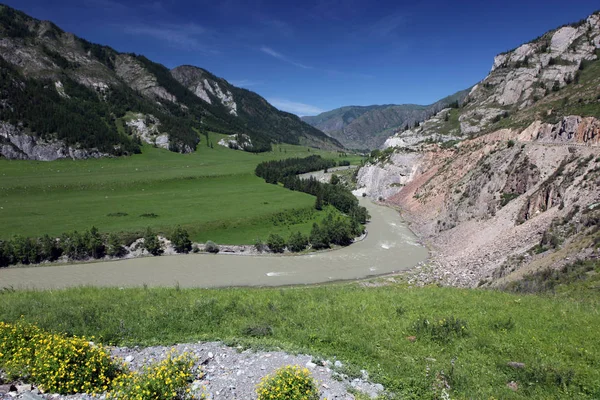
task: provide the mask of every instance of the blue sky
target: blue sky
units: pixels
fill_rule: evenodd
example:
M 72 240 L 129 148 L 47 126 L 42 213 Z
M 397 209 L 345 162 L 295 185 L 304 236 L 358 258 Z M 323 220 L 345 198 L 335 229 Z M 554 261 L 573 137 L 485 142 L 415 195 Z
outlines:
M 108 45 L 120 51 L 142 54 L 171 68 L 183 64 L 200 66 L 236 85 L 255 91 L 279 108 L 301 115 L 309 115 L 346 105 L 399 104 L 405 103 L 428 104 L 474 84 L 487 74 L 497 53 L 513 48 L 563 24 L 584 18 L 600 7 L 597 0 L 486 1 L 482 0 L 444 1 L 309 0 L 305 1 L 175 0 L 0 0 L 37 18 L 51 20 L 64 29 L 94 42 Z

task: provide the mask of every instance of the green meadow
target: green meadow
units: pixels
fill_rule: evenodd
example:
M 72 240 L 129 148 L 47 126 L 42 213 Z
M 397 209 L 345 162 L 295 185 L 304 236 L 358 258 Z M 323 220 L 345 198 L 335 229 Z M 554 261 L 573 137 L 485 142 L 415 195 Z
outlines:
M 270 185 L 254 175 L 254 168 L 262 161 L 318 154 L 325 157 L 358 163 L 359 156 L 341 157 L 338 153 L 291 145 L 273 145 L 273 152 L 256 154 L 233 150 L 216 144 L 223 135 L 211 134 L 208 147 L 204 136 L 195 153 L 183 155 L 145 145 L 142 154 L 115 159 L 63 160 L 48 162 L 0 160 L 0 238 L 5 239 L 16 234 L 35 237 L 45 234 L 55 235 L 74 230 L 83 230 L 95 226 L 103 232 L 138 232 L 149 226 L 161 232 L 168 232 L 178 224 L 188 230 L 193 240 L 202 241 L 211 240 L 225 244 L 253 243 L 256 238 L 266 238 L 271 231 L 285 235 L 297 230 L 308 234 L 313 222 L 322 219 L 327 212 L 336 212 L 332 207 L 320 212 L 314 210 L 314 197 L 298 192 L 289 191 L 280 186 Z
M 414 288 L 401 284 L 392 284 L 382 279 L 378 282 L 389 286 L 365 287 L 359 283 L 351 283 L 309 287 L 250 289 L 246 288 L 213 290 L 168 288 L 134 289 L 79 288 L 60 291 L 0 291 L 0 321 L 13 322 L 22 318 L 52 331 L 96 337 L 101 342 L 132 346 L 183 343 L 201 340 L 221 340 L 228 344 L 271 349 L 278 348 L 312 354 L 315 360 L 337 358 L 345 364 L 341 371 L 351 377 L 361 376 L 360 369 L 366 369 L 373 381 L 381 383 L 399 399 L 443 399 L 443 387 L 453 399 L 600 399 L 600 316 L 597 297 L 511 294 L 497 291 L 432 287 Z M 524 364 L 521 368 L 509 366 L 511 362 Z

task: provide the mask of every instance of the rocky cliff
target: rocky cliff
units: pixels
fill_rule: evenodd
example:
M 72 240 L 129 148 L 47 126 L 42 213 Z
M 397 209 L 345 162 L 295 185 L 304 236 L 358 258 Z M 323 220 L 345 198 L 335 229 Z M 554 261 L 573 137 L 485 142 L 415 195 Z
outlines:
M 600 239 L 597 224 L 600 213 L 600 65 L 598 54 L 600 32 L 598 13 L 579 23 L 555 30 L 530 43 L 496 57 L 490 74 L 471 91 L 464 105 L 457 109 L 445 109 L 415 128 L 399 132 L 386 140 L 384 151 L 375 155 L 357 174 L 358 191 L 397 206 L 418 235 L 432 247 L 433 255 L 429 270 L 416 270 L 412 279 L 463 286 L 497 285 L 538 269 L 560 267 L 570 259 L 598 257 Z

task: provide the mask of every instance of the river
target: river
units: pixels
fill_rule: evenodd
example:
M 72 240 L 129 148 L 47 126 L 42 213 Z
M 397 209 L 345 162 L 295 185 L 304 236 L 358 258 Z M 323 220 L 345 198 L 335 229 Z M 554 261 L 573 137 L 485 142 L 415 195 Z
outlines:
M 360 203 L 367 208 L 372 218 L 367 226 L 368 234 L 363 240 L 341 249 L 297 256 L 253 256 L 196 254 L 139 258 L 114 261 L 77 264 L 56 264 L 45 266 L 0 269 L 0 287 L 11 287 L 21 289 L 54 289 L 86 285 L 97 286 L 128 287 L 143 286 L 218 287 L 243 286 L 275 286 L 324 283 L 333 281 L 358 279 L 406 270 L 425 260 L 428 255 L 427 249 L 418 243 L 416 238 L 402 221 L 397 211 L 390 208 L 376 205 L 366 198 L 360 198 Z

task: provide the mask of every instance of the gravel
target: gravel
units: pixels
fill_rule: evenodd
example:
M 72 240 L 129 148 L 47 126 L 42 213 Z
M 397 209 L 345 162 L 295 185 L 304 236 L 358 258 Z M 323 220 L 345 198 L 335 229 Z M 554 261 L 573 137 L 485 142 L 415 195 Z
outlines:
M 229 347 L 219 342 L 200 342 L 167 346 L 160 346 L 141 348 L 109 347 L 113 356 L 125 361 L 131 370 L 138 370 L 144 366 L 164 359 L 168 353 L 174 350 L 176 354 L 191 353 L 196 359 L 196 366 L 200 372 L 191 385 L 192 391 L 198 395 L 205 393 L 208 399 L 229 400 L 256 399 L 255 388 L 263 377 L 281 367 L 288 365 L 295 365 L 308 368 L 318 385 L 321 399 L 333 400 L 338 399 L 348 400 L 356 398 L 348 391 L 361 392 L 372 398 L 384 393 L 385 388 L 380 384 L 369 383 L 367 371 L 362 371 L 362 378 L 349 377 L 342 372 L 344 364 L 338 360 L 316 360 L 312 356 L 303 354 L 295 355 L 280 351 L 268 352 Z M 90 400 L 95 398 L 85 394 L 65 396 L 54 394 L 43 394 L 30 385 L 13 385 L 20 390 L 4 393 L 0 389 L 0 399 L 12 399 L 41 400 L 45 399 L 60 400 L 64 399 L 75 400 Z

